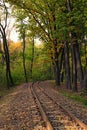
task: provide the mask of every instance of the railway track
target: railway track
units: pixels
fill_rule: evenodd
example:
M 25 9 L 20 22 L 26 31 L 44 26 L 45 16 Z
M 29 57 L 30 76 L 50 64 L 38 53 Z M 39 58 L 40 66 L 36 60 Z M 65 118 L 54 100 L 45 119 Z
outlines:
M 28 88 L 30 99 L 29 97 L 30 105 L 30 112 L 31 118 L 30 119 L 31 123 L 31 127 L 30 125 L 27 130 L 47 130 L 45 122 L 43 118 L 43 115 L 41 113 L 41 109 L 38 103 L 33 91 L 32 91 L 31 87 Z
M 30 84 L 25 86 L 21 86 L 16 92 L 8 97 L 13 99 L 7 103 L 6 106 L 2 106 L 0 110 L 0 130 L 87 130 L 87 126 L 80 121 L 66 110 L 59 104 L 57 102 L 59 101 L 53 101 L 56 99 L 52 99 L 52 94 L 51 92 L 49 97 L 49 93 L 37 85 L 40 85 L 35 83 L 36 84 Z
M 85 107 L 82 105 L 78 103 L 73 101 L 74 100 L 70 100 L 64 96 L 60 93 L 59 93 L 57 89 L 57 91 L 55 90 L 51 87 L 45 87 L 45 84 L 44 87 L 40 84 L 39 84 L 41 88 L 43 88 L 45 92 L 49 95 L 51 95 L 52 98 L 62 106 L 66 107 L 64 108 L 66 109 L 71 113 L 85 124 L 87 125 L 87 111 L 86 107 Z M 50 92 L 49 90 L 50 88 Z
M 38 105 L 38 106 L 40 109 L 41 114 L 46 124 L 44 125 L 46 125 L 46 129 L 49 130 L 87 130 L 87 126 L 74 116 L 70 113 L 63 107 L 55 101 L 45 92 L 44 91 L 43 89 L 35 85 L 34 87 L 34 84 L 31 88 L 32 93 Z
M 27 88 L 26 86 L 20 88 L 15 94 L 14 98 L 12 99 L 12 103 L 11 101 L 8 108 L 8 105 L 6 105 L 5 112 L 3 108 L 2 108 L 3 110 L 2 117 L 0 112 L 0 130 L 47 130 L 45 122 L 41 114 L 40 109 L 38 105 L 38 102 L 37 102 L 35 97 L 31 90 L 29 84 Z M 1 113 L 1 109 L 0 111 Z

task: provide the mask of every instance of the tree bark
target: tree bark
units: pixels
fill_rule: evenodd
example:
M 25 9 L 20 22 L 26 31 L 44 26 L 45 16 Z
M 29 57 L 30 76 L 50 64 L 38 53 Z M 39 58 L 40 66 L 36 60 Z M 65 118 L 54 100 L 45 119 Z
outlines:
M 6 64 L 6 76 L 7 82 L 7 86 L 9 89 L 9 85 L 12 86 L 14 84 L 13 81 L 11 74 L 10 65 L 10 60 L 8 47 L 7 42 L 5 31 L 4 29 L 3 31 L 3 36 L 2 34 L 3 38 L 3 44 L 5 56 Z
M 5 55 L 6 67 L 6 74 L 7 86 L 8 88 L 14 84 L 13 81 L 11 74 L 10 65 L 10 59 L 8 47 L 6 36 L 6 32 L 7 22 L 8 11 L 6 5 L 5 6 L 5 1 L 3 0 L 1 2 L 1 8 L 2 6 L 4 10 L 3 14 L 5 15 L 4 18 L 4 25 L 2 24 L 3 22 L 2 23 L 0 19 L 0 32 L 2 36 L 3 42 L 3 46 Z
M 85 64 L 84 71 L 87 67 L 87 50 L 86 52 L 87 48 L 86 42 L 84 47 L 85 53 Z
M 57 85 L 59 86 L 60 84 L 60 72 L 59 68 L 58 61 L 55 62 L 54 73 L 56 84 Z
M 57 51 L 57 44 L 54 44 L 54 73 L 56 84 L 57 85 L 59 86 L 60 84 L 60 72 L 58 59 L 59 53 Z
M 72 87 L 73 91 L 77 92 L 78 91 L 77 86 L 77 74 L 76 63 L 77 65 L 76 59 L 75 48 L 75 44 L 72 44 Z
M 22 36 L 23 40 L 23 64 L 24 72 L 25 82 L 27 82 L 28 81 L 27 76 L 26 66 L 25 59 L 25 30 L 23 30 L 23 38 Z
M 31 74 L 31 79 L 32 77 L 33 67 L 34 55 L 34 38 L 33 36 L 32 43 L 32 52 L 31 65 L 31 70 L 30 68 Z
M 72 46 L 71 44 L 72 48 L 73 65 L 72 70 L 73 68 L 72 72 L 73 70 L 72 74 L 73 73 L 72 79 L 73 77 L 73 85 L 76 85 L 72 87 L 76 88 L 74 87 L 76 87 L 77 83 L 76 84 L 77 80 L 77 72 L 78 72 L 80 84 L 81 88 L 83 85 L 83 75 L 81 61 L 79 50 L 79 46 L 77 38 L 77 36 L 76 32 L 72 31 L 70 33 L 71 37 L 70 35 L 71 42 Z M 68 12 L 71 12 L 72 11 L 72 7 L 71 2 L 70 0 L 65 1 L 67 2 L 67 8 Z M 71 22 L 69 26 L 73 26 L 73 22 Z M 76 80 L 75 78 L 76 76 Z
M 64 48 L 63 48 L 60 60 L 60 81 L 63 82 L 64 78 L 64 63 L 65 65 L 64 60 Z
M 64 46 L 65 44 L 64 49 L 65 61 L 65 65 L 66 79 L 66 87 L 70 89 L 71 89 L 71 81 L 70 72 L 70 68 L 69 57 L 69 53 L 68 42 L 65 41 Z
M 79 43 L 75 44 L 75 50 L 77 63 L 77 68 L 78 78 L 80 82 L 80 87 L 83 88 L 83 81 L 84 77 L 83 79 L 83 73 L 82 68 L 80 55 L 79 48 L 79 44 L 77 44 Z

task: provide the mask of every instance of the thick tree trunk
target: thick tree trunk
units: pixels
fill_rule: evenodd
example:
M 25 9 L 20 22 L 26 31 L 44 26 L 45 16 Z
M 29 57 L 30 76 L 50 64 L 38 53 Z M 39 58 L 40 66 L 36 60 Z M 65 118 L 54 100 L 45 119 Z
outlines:
M 58 85 L 59 87 L 60 83 L 60 72 L 59 68 L 58 61 L 55 61 L 54 72 L 54 74 L 56 85 Z
M 64 50 L 65 54 L 64 52 L 65 56 L 65 65 L 66 79 L 66 87 L 70 89 L 71 89 L 71 82 L 70 73 L 70 69 L 69 56 L 69 52 L 68 43 L 66 42 L 64 43 L 65 47 L 64 45 Z
M 72 48 L 73 62 L 73 82 L 75 80 L 77 80 L 77 71 L 78 72 L 80 83 L 81 88 L 83 86 L 82 82 L 83 84 L 83 74 L 82 70 L 81 61 L 79 50 L 79 44 L 78 46 L 77 36 L 75 32 L 73 31 L 71 31 L 70 34 L 71 34 L 70 39 L 71 37 Z M 72 11 L 72 7 L 71 2 L 70 0 L 65 1 L 67 2 L 67 8 L 68 12 L 71 12 Z M 73 26 L 73 22 L 71 22 L 69 26 Z M 75 86 L 74 87 L 78 84 L 76 83 L 74 83 Z M 75 70 L 76 72 L 74 72 Z M 75 77 L 74 76 L 75 73 Z M 76 79 L 74 78 L 76 77 Z
M 60 72 L 58 59 L 59 53 L 57 51 L 57 44 L 54 44 L 54 73 L 56 84 L 57 85 L 59 86 L 60 84 Z
M 76 74 L 77 72 L 76 76 L 78 73 L 78 76 L 77 76 L 80 82 L 81 89 L 83 86 L 83 74 L 81 62 L 80 54 L 79 49 L 79 45 L 77 39 L 76 33 L 72 32 L 71 35 L 72 33 L 72 40 L 73 40 L 72 44 L 73 48 L 72 46 L 73 50 L 72 54 L 74 51 L 75 55 L 74 58 L 76 61 Z
M 80 55 L 79 51 L 79 47 L 78 43 L 76 44 L 75 45 L 75 50 L 77 63 L 77 68 L 78 80 L 79 78 L 81 89 L 83 86 L 83 81 L 84 77 L 83 79 L 83 73 L 82 68 Z

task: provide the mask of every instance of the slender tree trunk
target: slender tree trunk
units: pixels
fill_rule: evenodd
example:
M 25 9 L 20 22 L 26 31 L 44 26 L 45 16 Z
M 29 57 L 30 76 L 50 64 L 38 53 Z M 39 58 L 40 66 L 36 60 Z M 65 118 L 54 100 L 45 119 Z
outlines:
M 77 71 L 76 64 L 77 64 L 75 50 L 75 44 L 72 44 L 72 87 L 73 91 L 77 92 L 78 91 L 77 86 Z
M 64 59 L 64 49 L 62 49 L 60 61 L 60 73 L 62 71 L 62 67 Z
M 66 87 L 70 89 L 71 89 L 71 81 L 70 72 L 70 68 L 69 57 L 69 53 L 68 42 L 65 41 L 64 46 L 65 44 L 64 50 L 65 54 L 64 52 L 65 56 L 65 65 L 66 79 Z
M 60 71 L 58 59 L 59 53 L 58 55 L 57 47 L 58 43 L 57 38 L 55 35 L 57 30 L 57 28 L 56 24 L 53 24 L 52 27 L 52 33 L 53 31 L 52 35 L 54 48 L 53 47 L 54 51 L 54 57 L 53 55 L 54 63 L 54 74 L 56 85 L 58 85 L 59 87 L 60 83 Z M 51 11 L 52 19 L 53 23 L 56 23 L 57 21 L 55 13 L 55 8 L 52 8 Z
M 4 8 L 3 9 L 4 13 L 3 11 L 4 17 L 4 22 L 3 20 L 4 24 L 4 26 L 2 23 L 0 18 L 0 32 L 2 36 L 3 42 L 3 46 L 5 55 L 6 67 L 6 74 L 7 86 L 8 88 L 14 84 L 13 81 L 11 74 L 10 65 L 10 59 L 8 47 L 6 36 L 6 32 L 7 22 L 8 11 L 6 5 L 5 6 L 5 2 L 6 1 L 2 0 L 0 4 L 2 4 L 0 6 Z
M 60 81 L 63 82 L 64 78 L 64 50 L 63 48 L 60 60 Z
M 84 71 L 86 69 L 87 65 L 87 52 L 86 49 L 87 49 L 86 45 L 87 47 L 86 42 L 84 47 L 85 53 L 85 67 Z
M 0 53 L 2 53 L 2 51 L 1 40 L 0 41 Z
M 50 77 L 50 81 L 51 80 L 53 76 L 52 69 L 52 63 L 50 62 L 49 70 L 50 74 L 49 79 Z
M 3 45 L 5 54 L 6 66 L 6 73 L 7 85 L 9 89 L 9 85 L 13 86 L 12 85 L 14 84 L 13 81 L 11 74 L 10 65 L 10 60 L 8 47 L 6 37 L 5 30 L 3 30 Z
M 25 31 L 24 29 L 23 36 L 23 64 L 24 72 L 25 82 L 27 82 L 28 81 L 27 76 L 26 66 L 25 59 Z
M 32 77 L 33 68 L 34 56 L 34 38 L 33 36 L 32 43 L 32 52 L 31 65 L 31 70 L 30 68 L 31 74 L 31 79 Z

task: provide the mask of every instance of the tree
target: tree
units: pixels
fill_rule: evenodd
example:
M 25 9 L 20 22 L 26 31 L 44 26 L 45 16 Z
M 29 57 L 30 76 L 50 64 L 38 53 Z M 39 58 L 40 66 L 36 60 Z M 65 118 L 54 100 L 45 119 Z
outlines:
M 27 0 L 21 1 L 23 0 L 15 2 L 14 0 L 7 0 L 9 1 L 13 4 L 18 6 L 18 7 L 23 9 L 31 19 L 33 19 L 36 24 L 36 25 L 38 36 L 39 37 L 45 42 L 50 50 L 50 51 L 53 50 L 51 53 L 51 58 L 53 63 L 54 73 L 57 86 L 58 85 L 60 85 L 60 71 L 59 62 L 60 55 L 62 52 L 62 47 L 60 47 L 61 43 L 67 43 L 64 48 L 67 53 L 66 57 L 65 58 L 67 62 L 68 67 L 65 67 L 66 74 L 67 80 L 66 78 L 66 82 L 69 81 L 70 77 L 70 76 L 69 58 L 66 46 L 67 45 L 72 48 L 70 49 L 73 50 L 69 53 L 72 53 L 72 71 L 73 83 L 73 87 L 77 92 L 77 77 L 79 74 L 79 79 L 81 87 L 82 85 L 83 79 L 83 75 L 81 62 L 81 58 L 79 49 L 79 45 L 82 41 L 82 39 L 86 31 L 85 30 L 85 23 L 87 15 L 86 14 L 86 10 L 87 10 L 85 6 L 87 4 L 86 0 L 80 0 L 76 1 L 74 0 L 72 3 L 72 0 L 58 0 L 60 1 L 54 0 L 35 0 L 25 1 Z
M 81 60 L 79 49 L 78 35 L 81 37 L 83 30 L 83 29 L 80 29 L 79 31 L 79 25 L 83 26 L 84 29 L 84 26 L 85 22 L 84 20 L 84 16 L 80 14 L 80 10 L 81 12 L 82 10 L 84 15 L 84 11 L 83 7 L 84 3 L 86 2 L 82 1 L 84 2 L 78 1 L 79 2 L 74 2 L 74 4 L 69 0 L 67 0 L 67 8 L 69 15 L 69 19 L 71 19 L 69 23 L 69 27 L 71 27 L 70 32 L 69 31 L 71 41 L 69 42 L 71 42 L 72 54 L 72 62 L 73 60 L 72 64 L 73 62 L 72 72 L 73 76 L 72 74 L 73 78 L 73 88 L 76 92 L 77 90 L 77 74 L 78 72 L 80 83 L 81 88 L 83 85 L 83 73 L 82 69 Z M 81 17 L 80 18 L 79 20 L 77 16 Z M 82 4 L 83 4 L 82 7 L 81 4 Z M 81 19 L 82 17 L 83 21 Z M 80 9 L 80 5 L 81 7 Z M 80 39 L 81 41 L 81 38 Z
M 10 84 L 12 86 L 14 84 L 13 81 L 11 74 L 10 65 L 10 59 L 8 47 L 6 36 L 6 30 L 7 24 L 8 10 L 4 0 L 1 0 L 0 5 L 1 8 L 0 13 L 2 13 L 0 20 L 0 31 L 3 41 L 3 46 L 5 55 L 6 67 L 6 75 L 7 85 L 8 89 Z M 2 15 L 5 14 L 5 16 Z
M 26 43 L 27 29 L 27 25 L 26 14 L 25 16 L 23 11 L 19 12 L 17 10 L 13 12 L 15 13 L 13 15 L 17 16 L 16 17 L 16 22 L 17 22 L 16 26 L 18 30 L 20 39 L 22 39 L 22 51 L 23 65 L 24 72 L 25 82 L 29 81 L 28 80 L 27 76 L 26 63 L 26 57 L 25 53 L 26 49 Z
M 47 44 L 50 43 L 54 45 L 52 46 L 54 50 L 53 57 L 52 59 L 55 60 L 52 62 L 55 62 L 54 67 L 54 71 L 56 83 L 58 85 L 60 85 L 60 76 L 59 65 L 58 60 L 59 52 L 61 51 L 57 52 L 57 46 L 58 42 L 57 35 L 58 37 L 58 32 L 57 32 L 58 30 L 56 25 L 57 21 L 56 16 L 57 12 L 56 11 L 58 4 L 56 4 L 56 1 L 47 1 L 45 0 L 40 2 L 39 0 L 38 1 L 34 1 L 32 0 L 32 1 L 27 3 L 25 0 L 24 3 L 17 2 L 16 4 L 24 9 L 24 11 L 28 12 L 32 17 L 37 24 L 38 32 L 39 35 L 42 40 L 43 38 L 44 42 L 45 40 Z M 13 3 L 15 2 L 13 1 L 12 1 Z
M 66 87 L 70 89 L 71 89 L 71 81 L 70 72 L 70 68 L 69 55 L 69 51 L 68 42 L 66 40 L 64 44 L 65 46 L 64 45 L 64 50 L 65 54 L 64 52 L 65 56 L 65 65 L 66 79 Z
M 23 21 L 21 21 L 22 30 L 21 33 L 22 38 L 23 42 L 23 65 L 24 71 L 25 81 L 27 82 L 28 81 L 27 76 L 26 66 L 25 61 L 25 53 L 26 41 L 26 30 L 25 30 Z

